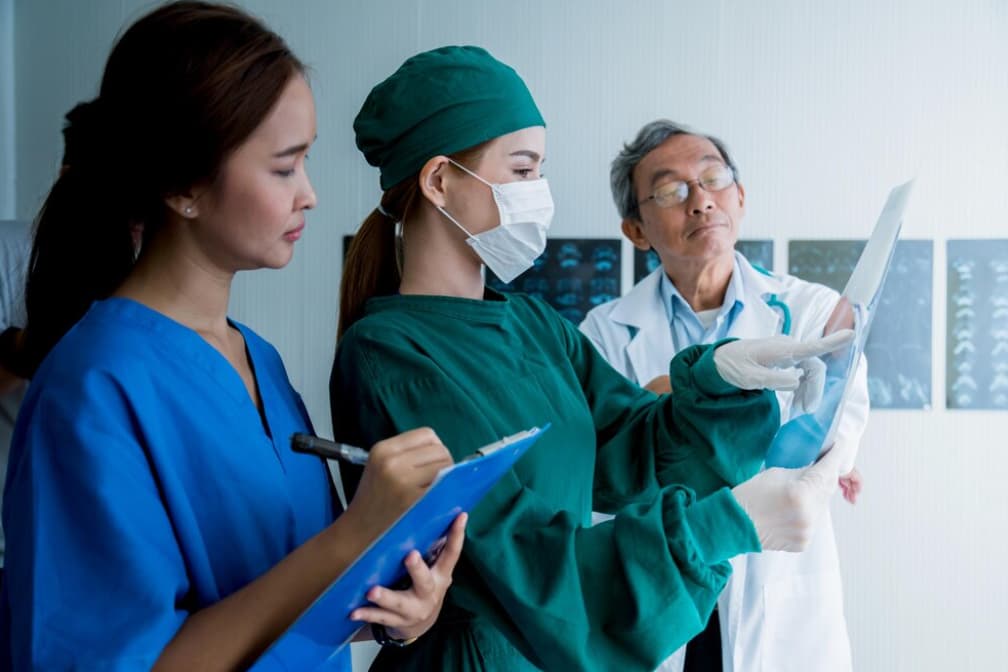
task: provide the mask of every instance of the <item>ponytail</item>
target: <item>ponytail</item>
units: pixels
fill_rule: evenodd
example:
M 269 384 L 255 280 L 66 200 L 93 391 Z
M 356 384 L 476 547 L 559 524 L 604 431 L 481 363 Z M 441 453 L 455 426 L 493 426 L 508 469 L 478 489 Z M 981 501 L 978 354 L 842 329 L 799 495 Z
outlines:
M 395 228 L 411 212 L 419 190 L 416 179 L 407 179 L 385 193 L 379 207 L 368 216 L 354 236 L 344 261 L 340 293 L 340 304 L 337 339 L 341 339 L 352 324 L 363 317 L 365 304 L 372 297 L 394 294 L 398 289 L 401 278 Z
M 124 170 L 115 166 L 114 150 L 100 143 L 106 134 L 101 132 L 98 99 L 90 103 L 79 105 L 66 116 L 70 123 L 64 130 L 66 148 L 62 173 L 51 189 L 36 219 L 25 294 L 27 321 L 20 350 L 21 361 L 18 369 L 30 376 L 63 335 L 83 316 L 93 301 L 109 296 L 125 279 L 133 265 L 135 256 L 127 197 L 120 190 L 126 185 L 117 177 Z
M 95 190 L 95 184 L 72 167 L 53 186 L 36 220 L 25 295 L 27 318 L 23 347 L 26 372 L 33 374 L 42 360 L 69 329 L 83 316 L 93 301 L 109 296 L 125 279 L 133 265 L 135 253 L 130 228 L 130 218 L 107 203 Z M 115 194 L 108 194 L 106 198 L 115 199 Z

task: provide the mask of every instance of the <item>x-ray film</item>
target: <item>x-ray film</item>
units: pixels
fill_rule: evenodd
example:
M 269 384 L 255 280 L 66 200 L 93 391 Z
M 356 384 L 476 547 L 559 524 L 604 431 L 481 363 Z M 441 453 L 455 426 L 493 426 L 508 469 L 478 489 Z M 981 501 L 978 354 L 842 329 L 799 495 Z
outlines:
M 933 241 L 924 239 L 908 240 L 901 237 L 897 244 L 865 349 L 868 364 L 868 387 L 872 409 L 929 409 L 932 401 L 932 313 Z M 788 272 L 805 280 L 822 284 L 842 293 L 868 240 L 820 240 L 789 240 Z
M 619 239 L 594 239 L 550 238 L 543 254 L 536 259 L 533 267 L 509 283 L 503 283 L 488 269 L 486 275 L 486 285 L 498 291 L 519 291 L 546 301 L 562 316 L 577 325 L 591 309 L 620 296 L 621 260 L 621 243 Z
M 831 447 L 845 401 L 852 389 L 856 370 L 864 349 L 892 259 L 913 181 L 897 186 L 891 191 L 870 239 L 864 249 L 840 299 L 824 330 L 824 335 L 848 328 L 855 330 L 855 338 L 848 346 L 822 358 L 827 368 L 823 399 L 815 411 L 790 418 L 778 431 L 767 454 L 766 466 L 796 468 L 810 464 Z
M 982 240 L 948 240 L 947 245 L 948 283 L 947 300 L 946 403 L 948 409 L 973 410 L 1008 410 L 1008 239 L 986 239 Z

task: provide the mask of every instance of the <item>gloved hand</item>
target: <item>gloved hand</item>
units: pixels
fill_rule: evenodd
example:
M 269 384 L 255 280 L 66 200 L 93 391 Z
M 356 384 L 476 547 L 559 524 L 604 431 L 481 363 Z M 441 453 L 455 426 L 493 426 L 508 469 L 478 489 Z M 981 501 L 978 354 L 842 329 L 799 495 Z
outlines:
M 736 340 L 720 346 L 714 351 L 714 361 L 718 372 L 725 381 L 742 389 L 769 389 L 795 392 L 793 406 L 797 414 L 810 412 L 817 408 L 822 398 L 826 375 L 826 365 L 817 357 L 837 350 L 849 344 L 854 339 L 854 332 L 848 329 L 823 337 L 804 342 L 785 336 L 776 336 L 767 338 Z
M 771 468 L 761 472 L 732 489 L 732 493 L 752 521 L 764 550 L 773 550 L 799 552 L 807 548 L 812 539 L 818 520 L 826 509 L 833 493 L 837 490 L 841 457 L 836 451 L 828 451 L 818 463 L 802 469 Z

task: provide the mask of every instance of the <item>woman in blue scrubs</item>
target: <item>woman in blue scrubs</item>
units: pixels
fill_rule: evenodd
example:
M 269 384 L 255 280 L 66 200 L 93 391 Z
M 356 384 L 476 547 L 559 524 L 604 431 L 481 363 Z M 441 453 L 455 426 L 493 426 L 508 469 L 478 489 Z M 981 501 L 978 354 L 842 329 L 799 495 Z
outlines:
M 287 265 L 316 198 L 305 171 L 306 154 L 316 135 L 314 103 L 300 63 L 276 34 L 237 9 L 200 3 L 176 3 L 155 10 L 126 30 L 110 54 L 98 97 L 73 115 L 67 134 L 76 144 L 69 166 L 54 185 L 37 220 L 28 286 L 24 365 L 33 378 L 15 429 L 3 510 L 8 541 L 7 578 L 0 602 L 0 669 L 231 669 L 248 666 L 381 531 L 414 501 L 451 457 L 431 429 L 414 430 L 374 445 L 360 490 L 345 512 L 338 512 L 323 461 L 290 451 L 291 434 L 312 431 L 308 415 L 274 347 L 226 314 L 236 271 Z M 427 631 L 438 612 L 462 543 L 464 520 L 458 520 L 439 562 L 429 569 L 415 552 L 406 562 L 414 584 L 408 591 L 375 588 L 368 596 L 375 605 L 351 616 L 385 626 L 390 638 L 404 641 Z M 133 236 L 143 225 L 139 255 Z

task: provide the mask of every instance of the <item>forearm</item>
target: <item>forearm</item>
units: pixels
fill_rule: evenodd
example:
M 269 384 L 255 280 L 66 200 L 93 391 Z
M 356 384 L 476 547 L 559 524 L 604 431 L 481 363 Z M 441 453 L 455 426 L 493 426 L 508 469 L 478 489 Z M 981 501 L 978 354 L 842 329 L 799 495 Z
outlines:
M 161 654 L 155 666 L 155 670 L 229 670 L 247 668 L 343 570 L 365 549 L 371 540 L 366 533 L 360 530 L 352 516 L 346 513 L 330 526 L 295 550 L 269 571 L 248 585 L 224 599 L 189 616 Z
M 543 508 L 536 495 L 523 491 L 515 498 L 483 500 L 467 542 L 470 566 L 479 578 L 463 575 L 456 578 L 454 598 L 457 605 L 493 622 L 532 662 L 544 669 L 654 669 L 664 658 L 702 629 L 730 570 L 725 558 L 760 549 L 750 521 L 726 489 L 705 500 L 696 500 L 683 488 L 668 488 L 622 510 L 613 520 L 585 529 L 573 517 Z M 542 558 L 550 558 L 548 571 L 544 571 Z
M 725 381 L 719 374 L 713 358 L 714 348 L 702 348 L 694 346 L 679 353 L 670 364 L 671 395 L 662 398 L 667 440 L 656 444 L 656 469 L 660 485 L 682 484 L 696 491 L 703 498 L 724 486 L 730 487 L 749 478 L 758 471 L 779 425 L 779 409 L 775 395 L 768 390 L 741 390 Z
M 722 487 L 735 485 L 758 471 L 777 426 L 779 414 L 775 397 L 769 392 L 740 390 L 719 377 L 709 346 L 694 346 L 679 354 L 670 363 L 669 383 L 673 391 L 669 395 L 654 397 L 593 360 L 586 366 L 585 389 L 595 417 L 599 445 L 594 485 L 595 511 L 614 512 L 662 485 L 683 484 L 704 497 Z

